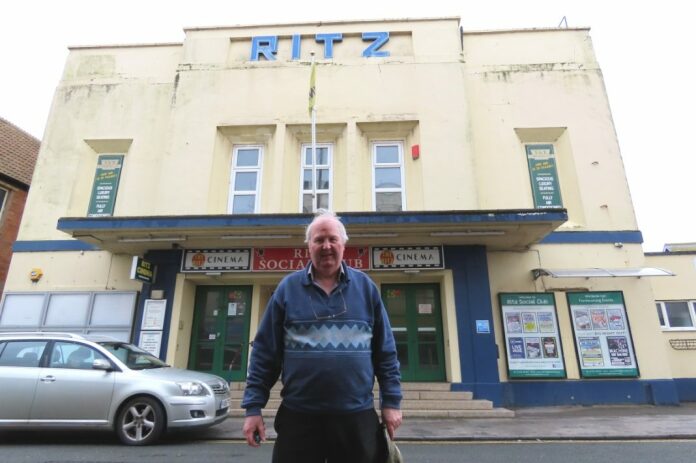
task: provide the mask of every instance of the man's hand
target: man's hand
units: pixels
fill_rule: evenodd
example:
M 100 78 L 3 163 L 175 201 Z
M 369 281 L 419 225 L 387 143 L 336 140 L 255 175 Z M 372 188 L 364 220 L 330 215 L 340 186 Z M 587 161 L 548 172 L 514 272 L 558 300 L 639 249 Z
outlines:
M 260 443 L 255 441 L 254 434 L 258 433 L 261 441 L 266 441 L 264 421 L 261 415 L 246 416 L 243 425 L 243 433 L 249 446 L 255 447 L 259 447 Z
M 381 409 L 382 422 L 386 425 L 389 436 L 393 441 L 396 429 L 401 425 L 402 421 L 402 411 L 398 409 L 386 408 Z

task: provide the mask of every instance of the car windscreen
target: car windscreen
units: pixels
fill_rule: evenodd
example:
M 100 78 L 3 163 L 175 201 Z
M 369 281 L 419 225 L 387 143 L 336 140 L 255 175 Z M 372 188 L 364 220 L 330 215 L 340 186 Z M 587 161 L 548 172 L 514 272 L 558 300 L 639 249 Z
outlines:
M 166 363 L 149 353 L 131 344 L 120 342 L 99 342 L 99 344 L 105 348 L 125 364 L 128 368 L 136 370 L 156 368 L 160 368 L 168 366 Z

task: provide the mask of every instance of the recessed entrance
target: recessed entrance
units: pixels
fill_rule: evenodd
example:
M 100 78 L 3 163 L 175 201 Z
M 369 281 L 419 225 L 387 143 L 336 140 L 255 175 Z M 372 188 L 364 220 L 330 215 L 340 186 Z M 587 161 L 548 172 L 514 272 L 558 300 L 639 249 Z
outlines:
M 189 361 L 189 369 L 207 372 L 218 375 L 230 381 L 243 381 L 246 377 L 252 286 L 199 286 L 196 291 L 192 344 Z
M 381 294 L 389 315 L 396 342 L 399 361 L 401 365 L 402 381 L 444 381 L 446 375 L 445 371 L 440 298 L 440 289 L 438 284 L 382 284 L 381 289 Z

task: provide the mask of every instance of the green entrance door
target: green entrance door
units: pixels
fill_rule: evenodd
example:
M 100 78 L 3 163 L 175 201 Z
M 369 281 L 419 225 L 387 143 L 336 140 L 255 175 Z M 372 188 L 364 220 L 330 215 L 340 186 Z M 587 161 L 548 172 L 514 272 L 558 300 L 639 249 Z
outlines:
M 246 374 L 252 286 L 199 286 L 196 291 L 192 343 L 188 368 L 218 375 L 230 381 L 245 381 Z
M 402 381 L 445 381 L 445 373 L 440 295 L 439 284 L 382 284 L 381 289 L 382 297 L 388 312 L 397 347 L 398 356 L 401 366 Z

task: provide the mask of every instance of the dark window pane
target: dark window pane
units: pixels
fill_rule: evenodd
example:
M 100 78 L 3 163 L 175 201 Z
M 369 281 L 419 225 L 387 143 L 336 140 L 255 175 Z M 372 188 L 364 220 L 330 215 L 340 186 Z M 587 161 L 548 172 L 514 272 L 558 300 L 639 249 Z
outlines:
M 663 315 L 660 304 L 656 304 L 656 307 L 659 319 L 659 322 L 661 326 L 665 326 L 664 318 Z
M 312 173 L 311 169 L 305 169 L 303 172 L 303 181 L 302 188 L 305 192 L 312 189 Z
M 669 327 L 692 327 L 693 325 L 689 311 L 688 303 L 685 301 L 676 301 L 672 302 L 664 302 L 669 322 Z
M 313 206 L 312 195 L 310 194 L 304 194 L 303 197 L 303 203 L 302 212 L 305 213 L 309 213 L 313 212 Z
M 213 369 L 213 359 L 214 349 L 209 346 L 199 346 L 196 359 L 195 370 L 204 371 L 208 371 Z
M 330 181 L 329 176 L 329 169 L 316 169 L 317 181 L 317 188 L 320 189 L 325 190 L 329 189 L 329 185 Z

